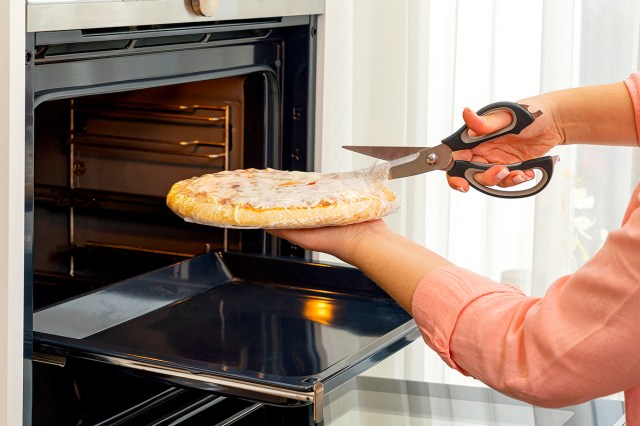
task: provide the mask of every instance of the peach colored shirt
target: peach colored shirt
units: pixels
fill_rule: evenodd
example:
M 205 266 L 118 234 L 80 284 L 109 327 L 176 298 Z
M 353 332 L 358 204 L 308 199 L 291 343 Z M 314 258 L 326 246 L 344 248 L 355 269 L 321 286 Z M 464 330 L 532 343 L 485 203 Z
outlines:
M 625 390 L 626 425 L 640 426 L 640 183 L 635 189 L 620 228 L 611 232 L 601 250 L 573 274 L 560 278 L 551 285 L 543 298 L 528 297 L 513 287 L 498 283 L 464 269 L 452 266 L 439 268 L 426 275 L 418 285 L 412 300 L 413 315 L 427 344 L 439 354 L 448 365 L 485 383 L 503 393 L 539 406 L 558 407 L 576 404 Z M 640 72 L 625 80 L 635 110 L 636 128 L 640 131 Z

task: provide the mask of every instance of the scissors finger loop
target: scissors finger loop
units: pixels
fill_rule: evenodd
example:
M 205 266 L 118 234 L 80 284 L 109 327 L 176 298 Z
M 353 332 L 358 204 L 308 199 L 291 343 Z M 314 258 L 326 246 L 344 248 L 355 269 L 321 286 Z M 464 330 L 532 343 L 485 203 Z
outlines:
M 475 175 L 485 171 L 492 167 L 492 164 L 477 163 L 464 161 L 456 161 L 454 167 L 447 173 L 451 176 L 455 176 L 462 177 L 468 181 L 470 186 L 483 193 L 493 196 L 503 198 L 520 198 L 532 196 L 542 191 L 548 184 L 552 176 L 555 164 L 558 160 L 558 156 L 547 156 L 519 163 L 508 165 L 509 170 L 535 170 L 539 172 L 539 178 L 536 184 L 531 187 L 525 189 L 507 190 L 483 185 L 476 180 Z

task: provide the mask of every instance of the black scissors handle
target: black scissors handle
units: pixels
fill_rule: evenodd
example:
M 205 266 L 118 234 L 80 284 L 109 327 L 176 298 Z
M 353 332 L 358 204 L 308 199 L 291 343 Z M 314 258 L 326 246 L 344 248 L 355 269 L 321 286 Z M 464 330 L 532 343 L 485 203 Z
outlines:
M 476 181 L 475 174 L 486 171 L 495 164 L 480 163 L 465 161 L 455 161 L 452 169 L 446 173 L 451 176 L 462 177 L 468 181 L 470 186 L 483 193 L 493 196 L 503 198 L 521 198 L 534 195 L 542 191 L 548 184 L 552 176 L 555 163 L 559 160 L 559 156 L 547 156 L 521 162 L 506 165 L 510 171 L 519 170 L 536 170 L 541 174 L 536 176 L 537 181 L 536 184 L 525 189 L 514 190 L 500 189 L 483 185 Z M 521 185 L 528 185 L 524 183 Z
M 512 164 L 506 164 L 510 171 L 519 170 L 532 170 L 537 171 L 535 185 L 522 189 L 511 190 L 485 186 L 475 180 L 475 174 L 486 171 L 495 164 L 489 164 L 464 161 L 455 161 L 452 169 L 447 172 L 450 176 L 462 177 L 467 180 L 472 187 L 481 192 L 492 196 L 504 198 L 520 198 L 535 195 L 544 189 L 550 181 L 555 164 L 558 160 L 558 156 L 548 156 Z M 442 143 L 448 146 L 452 151 L 456 151 L 473 148 L 485 142 L 510 134 L 518 134 L 524 129 L 535 121 L 536 116 L 541 113 L 532 114 L 522 105 L 511 102 L 497 102 L 488 105 L 477 111 L 477 115 L 484 115 L 500 110 L 509 112 L 512 117 L 511 123 L 506 127 L 485 135 L 469 136 L 469 128 L 465 125 L 450 136 L 444 139 Z
M 457 131 L 448 137 L 442 140 L 442 143 L 450 147 L 452 151 L 456 151 L 473 148 L 483 143 L 503 136 L 507 134 L 518 134 L 525 128 L 535 121 L 535 117 L 525 107 L 519 104 L 511 102 L 498 102 L 487 105 L 476 112 L 479 115 L 485 115 L 495 111 L 504 110 L 512 114 L 512 120 L 511 124 L 504 128 L 488 134 L 474 137 L 470 136 L 468 127 L 464 125 Z

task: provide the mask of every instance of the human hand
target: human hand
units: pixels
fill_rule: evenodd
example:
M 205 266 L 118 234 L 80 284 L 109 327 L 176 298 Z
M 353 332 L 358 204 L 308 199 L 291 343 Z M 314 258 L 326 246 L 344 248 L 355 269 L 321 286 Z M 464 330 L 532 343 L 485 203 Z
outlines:
M 461 150 L 454 153 L 454 159 L 459 160 L 497 164 L 484 172 L 476 174 L 475 178 L 481 185 L 490 186 L 510 187 L 532 179 L 536 176 L 533 170 L 521 171 L 509 171 L 505 164 L 517 163 L 542 156 L 555 146 L 562 142 L 562 138 L 556 128 L 552 108 L 534 98 L 520 101 L 531 112 L 541 111 L 543 113 L 537 117 L 534 122 L 517 135 L 509 134 L 491 141 L 486 142 L 468 150 Z M 471 136 L 484 135 L 506 127 L 511 123 L 511 114 L 505 111 L 496 111 L 486 115 L 480 116 L 466 107 L 463 112 L 463 118 Z M 462 192 L 468 192 L 469 184 L 464 178 L 447 176 L 448 183 L 451 187 Z
M 367 235 L 374 233 L 381 233 L 388 230 L 385 223 L 381 220 L 374 220 L 351 225 L 337 226 L 330 226 L 315 228 L 291 229 L 265 229 L 269 234 L 286 240 L 305 249 L 327 253 L 335 256 L 348 263 L 353 263 L 352 255 L 358 244 L 364 240 Z

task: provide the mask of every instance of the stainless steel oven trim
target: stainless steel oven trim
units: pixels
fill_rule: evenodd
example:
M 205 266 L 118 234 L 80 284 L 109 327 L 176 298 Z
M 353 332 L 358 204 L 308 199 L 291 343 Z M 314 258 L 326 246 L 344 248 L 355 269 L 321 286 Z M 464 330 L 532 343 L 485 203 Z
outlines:
M 97 361 L 120 367 L 146 372 L 162 380 L 175 382 L 179 384 L 184 380 L 191 382 L 195 380 L 201 383 L 206 384 L 227 394 L 231 394 L 248 399 L 261 401 L 269 403 L 278 403 L 284 405 L 314 404 L 313 412 L 314 422 L 318 423 L 323 420 L 323 406 L 324 384 L 315 382 L 311 392 L 296 391 L 272 386 L 205 374 L 198 374 L 185 370 L 172 367 L 155 365 L 134 360 L 123 359 L 105 355 L 82 353 L 84 354 L 74 354 L 74 357 L 93 361 Z M 34 353 L 34 361 L 45 362 L 51 357 L 46 354 Z M 57 357 L 57 365 L 65 365 L 60 359 L 65 357 Z
M 27 0 L 26 10 L 27 16 L 27 32 L 52 31 L 79 29 L 171 24 L 176 23 L 198 23 L 210 21 L 221 21 L 255 19 L 288 16 L 324 14 L 326 0 L 220 0 L 215 13 L 210 17 L 199 17 L 190 6 L 190 2 L 182 0 L 113 1 L 43 0 Z
M 266 18 L 261 20 L 240 21 L 230 21 L 203 23 L 196 25 L 184 23 L 179 26 L 153 26 L 149 28 L 139 28 L 133 33 L 129 27 L 86 29 L 81 29 L 57 31 L 44 31 L 36 33 L 36 45 L 75 43 L 91 41 L 102 41 L 117 40 L 134 36 L 138 39 L 157 37 L 167 34 L 172 36 L 200 34 L 214 34 L 242 30 L 249 26 L 253 30 L 263 30 L 263 34 L 258 33 L 253 35 L 253 40 L 267 37 L 271 30 L 282 27 L 302 25 L 306 25 L 310 22 L 308 14 L 276 18 Z M 213 41 L 219 45 L 227 43 L 238 44 L 238 39 L 222 41 Z M 176 46 L 172 46 L 170 50 L 176 50 Z M 205 43 L 211 44 L 211 39 Z

